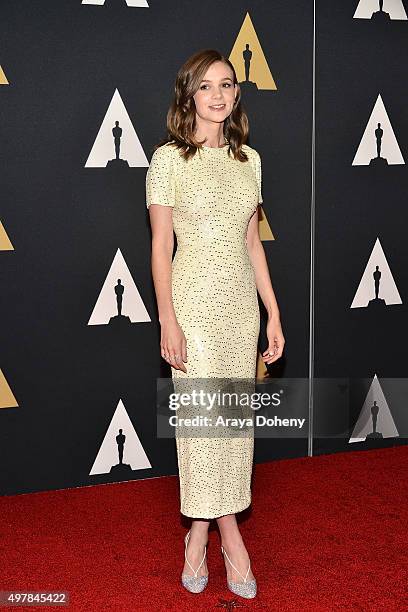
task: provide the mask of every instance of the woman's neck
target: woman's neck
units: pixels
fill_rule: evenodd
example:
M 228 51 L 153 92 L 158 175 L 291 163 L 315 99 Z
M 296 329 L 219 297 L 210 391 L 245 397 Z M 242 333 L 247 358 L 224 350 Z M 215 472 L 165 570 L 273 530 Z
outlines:
M 218 130 L 216 133 L 210 134 L 201 133 L 197 130 L 194 136 L 196 140 L 201 141 L 205 139 L 203 146 L 215 148 L 219 148 L 224 147 L 226 143 L 226 139 L 223 132 Z

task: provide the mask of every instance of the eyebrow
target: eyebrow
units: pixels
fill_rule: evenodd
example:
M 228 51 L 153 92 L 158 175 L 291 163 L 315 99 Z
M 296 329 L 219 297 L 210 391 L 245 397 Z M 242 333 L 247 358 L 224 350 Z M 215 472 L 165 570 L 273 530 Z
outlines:
M 228 80 L 232 81 L 233 80 L 229 77 L 225 77 L 221 79 L 221 81 Z M 212 81 L 208 79 L 204 79 L 200 82 L 212 82 Z

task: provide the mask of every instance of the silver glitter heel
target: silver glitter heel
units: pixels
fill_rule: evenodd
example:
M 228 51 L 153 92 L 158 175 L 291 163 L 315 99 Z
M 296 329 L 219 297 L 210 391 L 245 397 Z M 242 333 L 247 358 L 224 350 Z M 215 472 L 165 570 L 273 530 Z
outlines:
M 233 568 L 243 579 L 243 583 L 235 582 L 231 581 L 227 579 L 228 588 L 235 594 L 245 598 L 254 598 L 257 593 L 257 586 L 256 579 L 253 579 L 247 582 L 247 577 L 250 570 L 250 561 L 245 578 L 232 563 L 222 545 L 221 547 L 221 551 L 226 557 L 229 562 Z
M 182 572 L 181 579 L 182 583 L 185 588 L 189 591 L 193 593 L 199 593 L 204 590 L 208 583 L 208 574 L 205 576 L 197 576 L 198 572 L 206 557 L 206 545 L 203 558 L 198 567 L 197 570 L 194 570 L 187 558 L 187 547 L 190 534 L 191 530 L 189 530 L 184 539 L 185 543 L 185 559 L 187 563 L 191 569 L 194 573 L 194 575 L 189 575 Z

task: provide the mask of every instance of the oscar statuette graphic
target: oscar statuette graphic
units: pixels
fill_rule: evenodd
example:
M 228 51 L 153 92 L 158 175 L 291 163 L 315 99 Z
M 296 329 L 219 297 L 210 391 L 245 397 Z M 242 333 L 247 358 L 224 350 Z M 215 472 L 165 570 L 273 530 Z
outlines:
M 107 162 L 106 167 L 118 166 L 125 167 L 129 167 L 127 160 L 120 158 L 120 152 L 121 140 L 123 131 L 119 124 L 119 120 L 115 120 L 115 127 L 112 128 L 112 133 L 114 141 L 115 157 Z
M 379 0 L 379 10 L 372 13 L 371 19 L 378 22 L 385 21 L 389 21 L 390 19 L 390 15 L 389 13 L 384 11 L 383 8 L 384 0 Z
M 381 156 L 381 148 L 382 140 L 384 132 L 379 121 L 375 130 L 375 134 L 377 153 L 377 157 L 371 159 L 370 165 L 388 165 L 387 159 Z
M 378 406 L 376 401 L 375 400 L 371 408 L 372 421 L 373 427 L 373 431 L 368 434 L 367 433 L 366 439 L 383 438 L 383 437 L 382 433 L 377 431 L 376 429 L 377 425 L 377 419 L 379 410 L 379 406 Z
M 121 279 L 118 279 L 116 284 L 114 290 L 116 297 L 117 310 L 117 314 L 111 317 L 110 316 L 109 325 L 113 324 L 118 325 L 125 324 L 127 325 L 131 323 L 129 316 L 122 314 L 122 310 L 123 296 L 125 289 L 124 285 L 122 283 Z
M 120 427 L 117 437 L 116 435 L 116 441 L 118 449 L 119 462 L 111 467 L 110 473 L 113 474 L 119 478 L 123 477 L 125 474 L 129 474 L 132 470 L 131 465 L 123 463 L 124 446 L 125 446 L 126 437 L 123 433 L 123 431 Z

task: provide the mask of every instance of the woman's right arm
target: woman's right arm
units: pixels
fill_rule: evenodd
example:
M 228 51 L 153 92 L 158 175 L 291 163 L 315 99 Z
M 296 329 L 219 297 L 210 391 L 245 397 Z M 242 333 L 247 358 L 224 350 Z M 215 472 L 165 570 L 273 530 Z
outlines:
M 183 362 L 187 362 L 187 351 L 185 335 L 177 321 L 172 298 L 172 257 L 174 246 L 174 235 L 173 230 L 172 207 L 152 204 L 148 207 L 152 232 L 151 266 L 161 329 L 161 356 L 175 368 L 187 372 L 186 367 Z

